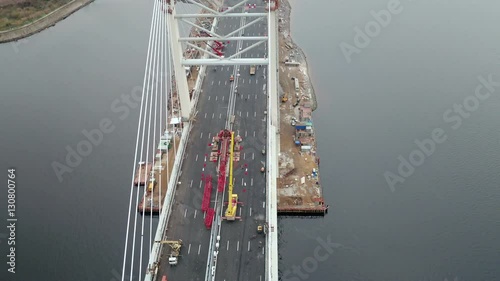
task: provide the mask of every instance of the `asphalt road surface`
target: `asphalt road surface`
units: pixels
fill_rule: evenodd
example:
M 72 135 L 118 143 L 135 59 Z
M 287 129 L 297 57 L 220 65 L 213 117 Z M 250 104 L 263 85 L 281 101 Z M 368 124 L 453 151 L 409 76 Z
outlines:
M 236 116 L 233 130 L 243 138 L 241 158 L 234 166 L 234 189 L 243 205 L 238 207 L 237 215 L 242 219 L 231 222 L 222 221 L 220 244 L 216 272 L 216 280 L 238 281 L 253 280 L 263 280 L 265 271 L 265 236 L 256 233 L 257 225 L 265 221 L 265 175 L 259 171 L 266 159 L 262 153 L 266 140 L 266 66 L 258 67 L 255 75 L 249 75 L 249 66 L 219 66 L 207 68 L 198 104 L 198 110 L 191 133 L 181 171 L 180 184 L 177 188 L 175 200 L 167 231 L 168 240 L 183 239 L 183 246 L 179 263 L 175 266 L 169 266 L 167 259 L 171 248 L 164 244 L 158 280 L 165 274 L 169 280 L 196 281 L 205 279 L 210 236 L 210 230 L 206 229 L 201 205 L 205 182 L 202 178 L 209 174 L 213 176 L 213 186 L 211 207 L 215 208 L 216 202 L 225 213 L 226 206 L 222 206 L 222 194 L 227 201 L 227 192 L 217 194 L 216 163 L 210 162 L 208 158 L 211 138 L 224 128 L 228 119 L 228 110 L 230 97 L 234 98 L 234 115 Z M 226 34 L 242 25 L 242 18 L 225 18 L 218 22 L 217 33 Z M 267 23 L 261 22 L 243 30 L 245 36 L 255 36 L 264 34 Z M 226 56 L 234 54 L 240 47 L 244 49 L 251 41 L 229 42 L 224 51 Z M 267 52 L 266 44 L 263 44 L 241 55 L 241 58 L 261 56 Z M 248 12 L 263 12 L 264 8 L 258 7 Z M 234 82 L 229 81 L 230 74 L 236 74 L 239 68 Z

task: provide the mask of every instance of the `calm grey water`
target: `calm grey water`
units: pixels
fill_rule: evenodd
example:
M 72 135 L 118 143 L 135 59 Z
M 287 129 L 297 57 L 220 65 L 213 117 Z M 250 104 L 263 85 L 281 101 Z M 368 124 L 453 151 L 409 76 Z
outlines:
M 340 48 L 342 42 L 354 46 L 355 25 L 363 29 L 373 18 L 369 11 L 386 9 L 388 0 L 361 1 L 293 0 L 293 36 L 307 54 L 320 106 L 314 116 L 318 139 L 325 199 L 331 206 L 330 214 L 322 219 L 281 219 L 280 268 L 286 280 L 390 281 L 403 280 L 500 280 L 500 127 L 500 87 L 483 101 L 453 130 L 456 121 L 446 121 L 442 115 L 466 99 L 470 102 L 481 76 L 496 75 L 495 81 L 500 81 L 500 39 L 497 35 L 499 1 L 401 1 L 402 12 L 392 15 L 390 23 L 347 61 Z M 7 275 L 5 261 L 0 272 L 0 280 L 115 280 L 121 271 L 135 139 L 139 111 L 133 109 L 124 121 L 110 109 L 113 101 L 131 93 L 136 86 L 142 86 L 152 6 L 150 2 L 101 0 L 94 3 L 53 27 L 16 45 L 0 44 L 0 147 L 2 151 L 2 168 L 16 167 L 18 180 L 17 274 Z M 52 161 L 65 162 L 66 146 L 74 148 L 85 137 L 80 132 L 97 128 L 102 118 L 109 118 L 115 127 L 76 168 L 59 182 L 51 166 Z M 441 128 L 447 138 L 402 182 L 397 182 L 393 193 L 383 175 L 388 171 L 398 175 L 399 155 L 406 159 L 418 148 L 414 141 L 431 138 L 434 128 Z M 332 251 L 320 262 L 314 255 L 320 239 L 333 241 Z M 5 236 L 0 236 L 1 255 L 7 255 Z M 5 210 L 5 191 L 0 206 Z M 451 112 L 448 117 L 457 119 L 458 113 Z M 0 219 L 5 222 L 6 213 L 2 211 Z

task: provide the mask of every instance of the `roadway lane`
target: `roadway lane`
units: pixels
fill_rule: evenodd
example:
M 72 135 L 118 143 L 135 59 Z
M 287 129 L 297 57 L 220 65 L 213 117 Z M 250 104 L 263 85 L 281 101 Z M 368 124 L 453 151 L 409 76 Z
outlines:
M 214 180 L 212 196 L 212 202 L 215 200 L 216 186 L 216 163 L 210 162 L 206 155 L 210 153 L 209 143 L 214 135 L 224 128 L 227 118 L 228 104 L 231 84 L 228 77 L 233 73 L 234 67 L 217 67 L 216 71 L 208 67 L 202 87 L 203 91 L 200 95 L 198 103 L 198 110 L 188 143 L 182 166 L 180 180 L 181 184 L 177 188 L 172 214 L 167 229 L 167 235 L 169 240 L 183 239 L 183 247 L 181 251 L 181 257 L 177 266 L 170 267 L 167 260 L 170 250 L 168 246 L 164 246 L 161 263 L 158 276 L 160 281 L 162 276 L 166 274 L 169 280 L 204 280 L 207 261 L 210 232 L 204 225 L 204 215 L 201 209 L 202 198 L 205 183 L 202 179 L 202 174 L 206 175 L 211 174 Z M 234 52 L 236 47 L 234 43 L 227 47 L 226 52 Z M 231 26 L 227 25 L 218 31 L 230 30 Z M 215 207 L 213 202 L 210 207 Z
M 228 222 L 224 221 L 221 230 L 221 236 L 216 275 L 216 280 L 236 280 L 240 281 L 265 279 L 265 237 L 256 233 L 257 225 L 265 222 L 265 176 L 259 171 L 265 161 L 265 156 L 260 152 L 265 148 L 266 140 L 266 119 L 267 97 L 265 93 L 267 78 L 265 72 L 267 67 L 258 67 L 255 75 L 249 75 L 249 66 L 240 66 L 240 75 L 238 81 L 238 91 L 235 108 L 236 121 L 233 128 L 243 139 L 243 149 L 239 162 L 235 166 L 234 174 L 235 182 L 234 189 L 243 205 L 238 207 L 238 214 L 242 217 L 241 221 Z M 264 22 L 247 28 L 244 32 L 246 36 L 262 34 L 267 24 Z M 267 52 L 266 45 L 264 44 L 245 53 L 242 57 L 253 57 L 262 56 Z M 250 11 L 263 12 L 264 8 L 258 8 Z M 243 49 L 253 42 L 243 42 Z

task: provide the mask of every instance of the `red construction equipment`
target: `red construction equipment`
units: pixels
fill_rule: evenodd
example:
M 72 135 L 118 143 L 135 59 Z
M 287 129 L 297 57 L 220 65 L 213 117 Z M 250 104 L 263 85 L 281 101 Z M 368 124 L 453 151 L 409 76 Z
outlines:
M 212 177 L 211 175 L 207 175 L 205 179 L 205 184 L 203 197 L 202 202 L 202 206 L 201 208 L 203 212 L 205 212 L 209 209 L 210 205 L 211 194 L 212 190 Z
M 210 229 L 212 225 L 213 220 L 215 212 L 213 208 L 209 208 L 207 213 L 205 217 L 205 225 L 207 229 Z
M 221 146 L 220 149 L 221 153 L 220 154 L 220 163 L 219 167 L 218 186 L 218 192 L 222 192 L 223 191 L 225 186 L 226 172 L 227 156 L 227 152 L 231 137 L 231 132 L 228 130 L 221 130 L 218 136 L 220 140 L 219 142 Z

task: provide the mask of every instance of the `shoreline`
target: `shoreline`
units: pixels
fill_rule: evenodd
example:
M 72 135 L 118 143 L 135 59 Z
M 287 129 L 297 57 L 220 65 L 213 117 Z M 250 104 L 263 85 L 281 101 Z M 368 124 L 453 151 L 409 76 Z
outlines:
M 308 89 L 309 94 L 313 102 L 313 111 L 317 110 L 317 100 L 313 84 L 310 77 L 311 77 L 307 60 L 307 57 L 304 51 L 295 43 L 291 34 L 291 13 L 292 7 L 288 0 L 281 0 L 280 5 L 281 3 L 278 13 L 279 18 L 282 18 L 286 20 L 284 24 L 281 22 L 277 25 L 281 28 L 279 33 L 281 38 L 294 50 L 299 53 L 299 57 L 294 59 L 302 65 L 298 67 L 305 70 L 305 73 L 302 73 L 304 77 L 304 81 L 303 88 Z
M 60 7 L 46 15 L 30 23 L 23 26 L 14 28 L 9 30 L 0 31 L 0 44 L 19 40 L 30 36 L 40 32 L 48 28 L 54 26 L 58 22 L 66 18 L 75 12 L 93 2 L 95 0 L 74 0 Z

